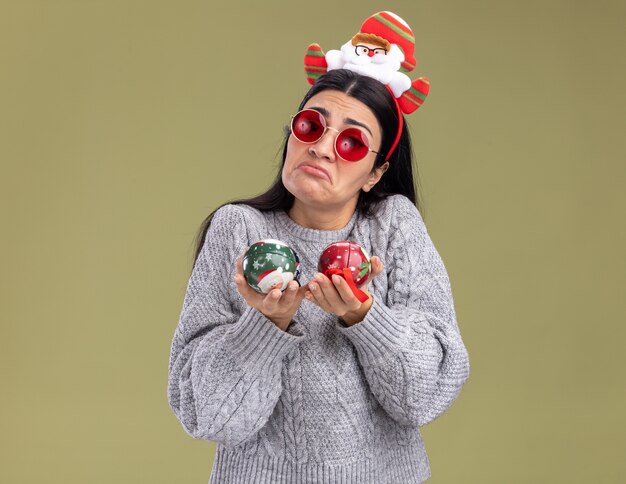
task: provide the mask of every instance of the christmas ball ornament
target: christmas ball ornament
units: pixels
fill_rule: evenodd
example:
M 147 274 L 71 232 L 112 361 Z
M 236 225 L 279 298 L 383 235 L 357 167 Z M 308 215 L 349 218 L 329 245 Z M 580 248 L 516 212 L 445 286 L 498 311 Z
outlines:
M 299 259 L 294 250 L 281 241 L 273 239 L 265 239 L 256 242 L 249 247 L 244 256 L 242 263 L 244 276 L 248 284 L 258 292 L 266 294 L 275 288 L 284 291 L 291 280 L 296 280 L 300 286 L 298 279 L 300 272 Z
M 318 266 L 318 271 L 330 278 L 335 274 L 342 276 L 348 284 L 357 298 L 362 302 L 366 301 L 369 297 L 358 288 L 364 285 L 369 279 L 371 272 L 371 264 L 369 255 L 363 247 L 349 240 L 342 240 L 329 245 L 322 253 L 319 259 Z

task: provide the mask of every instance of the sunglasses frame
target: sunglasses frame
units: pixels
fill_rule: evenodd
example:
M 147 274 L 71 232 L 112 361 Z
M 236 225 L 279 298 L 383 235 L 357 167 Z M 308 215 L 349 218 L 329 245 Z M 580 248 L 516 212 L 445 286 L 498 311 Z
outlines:
M 337 141 L 341 133 L 351 129 L 354 129 L 360 132 L 364 132 L 360 129 L 355 127 L 346 128 L 340 131 L 327 125 L 324 116 L 318 111 L 309 108 L 305 108 L 291 116 L 290 130 L 290 134 L 294 136 L 296 140 L 304 144 L 314 144 L 321 140 L 329 129 L 337 132 L 333 144 L 333 148 L 337 156 L 343 160 L 349 162 L 357 162 L 362 161 L 370 151 L 378 155 L 381 154 L 369 147 L 369 139 L 367 147 L 368 152 L 361 158 L 357 160 L 347 160 L 340 155 L 337 146 Z M 316 140 L 307 142 L 302 140 L 294 133 L 293 124 L 296 117 L 303 112 L 311 112 L 316 113 L 323 122 L 324 129 L 321 135 Z M 367 138 L 364 134 L 365 139 L 367 140 Z

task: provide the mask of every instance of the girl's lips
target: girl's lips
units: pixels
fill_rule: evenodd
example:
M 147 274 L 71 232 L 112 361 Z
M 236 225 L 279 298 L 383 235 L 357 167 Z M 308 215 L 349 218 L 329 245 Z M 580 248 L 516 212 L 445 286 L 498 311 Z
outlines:
M 302 170 L 308 173 L 318 177 L 323 178 L 330 182 L 332 181 L 327 171 L 322 168 L 315 165 L 311 163 L 303 163 L 298 167 Z

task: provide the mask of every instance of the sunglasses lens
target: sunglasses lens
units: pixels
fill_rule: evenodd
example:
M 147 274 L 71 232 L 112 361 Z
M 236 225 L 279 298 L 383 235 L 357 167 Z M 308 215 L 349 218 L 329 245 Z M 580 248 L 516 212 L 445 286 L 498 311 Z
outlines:
M 316 141 L 323 135 L 325 127 L 323 117 L 319 112 L 312 110 L 304 110 L 295 115 L 292 121 L 292 132 L 297 139 L 306 143 L 311 143 Z
M 340 133 L 337 137 L 336 142 L 336 149 L 339 156 L 345 160 L 350 161 L 358 161 L 364 158 L 369 153 L 369 142 L 365 135 L 361 130 L 354 128 L 348 128 Z

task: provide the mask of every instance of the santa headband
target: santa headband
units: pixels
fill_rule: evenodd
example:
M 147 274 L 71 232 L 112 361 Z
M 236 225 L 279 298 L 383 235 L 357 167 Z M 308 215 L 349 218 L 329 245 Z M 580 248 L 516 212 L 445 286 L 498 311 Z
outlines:
M 416 63 L 414 55 L 415 38 L 407 23 L 397 15 L 388 11 L 381 11 L 367 18 L 356 35 L 342 46 L 340 50 L 330 50 L 325 55 L 319 44 L 313 43 L 307 49 L 304 59 L 306 77 L 310 84 L 328 71 L 343 68 L 378 80 L 386 86 L 396 103 L 399 125 L 395 139 L 386 157 L 387 161 L 398 144 L 403 126 L 402 113 L 409 114 L 418 109 L 424 101 L 429 91 L 430 84 L 426 77 L 419 77 L 413 81 L 404 73 L 414 70 Z

